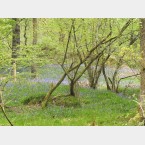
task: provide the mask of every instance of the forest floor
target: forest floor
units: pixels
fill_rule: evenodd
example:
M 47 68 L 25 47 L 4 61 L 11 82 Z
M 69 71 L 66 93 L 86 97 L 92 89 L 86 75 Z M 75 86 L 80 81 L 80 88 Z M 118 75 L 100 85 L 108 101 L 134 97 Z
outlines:
M 43 97 L 45 96 L 49 89 L 51 82 L 56 83 L 61 76 L 63 72 L 58 66 L 53 65 L 46 68 L 41 68 L 38 73 L 39 73 L 38 78 L 33 80 L 25 79 L 26 73 L 20 73 L 20 78 L 16 83 L 9 82 L 6 86 L 5 90 L 3 93 L 3 98 L 6 106 L 5 110 L 9 118 L 15 126 L 88 126 L 92 125 L 101 126 L 116 126 L 135 125 L 139 125 L 135 122 L 130 121 L 137 113 L 137 104 L 133 100 L 137 99 L 139 92 L 139 79 L 136 77 L 129 78 L 122 81 L 120 87 L 121 93 L 117 94 L 106 90 L 105 83 L 102 74 L 99 80 L 99 86 L 97 90 L 95 90 L 88 88 L 84 88 L 80 86 L 79 93 L 77 99 L 71 96 L 67 97 L 63 96 L 59 98 L 55 101 L 50 101 L 46 109 L 41 109 L 40 103 Z M 65 79 L 52 96 L 64 95 L 69 93 L 68 81 L 69 80 Z M 120 75 L 137 73 L 137 70 L 130 70 L 124 67 L 120 72 Z M 9 125 L 7 121 L 0 110 L 0 124 L 5 126 Z M 84 74 L 81 79 L 82 81 L 86 80 L 86 74 Z M 111 69 L 109 68 L 107 73 L 112 73 Z
M 135 116 L 137 112 L 137 104 L 133 100 L 133 94 L 137 94 L 139 91 L 138 89 L 134 90 L 131 89 L 127 91 L 128 96 L 123 97 L 116 94 L 112 92 L 102 89 L 98 90 L 94 90 L 87 88 L 80 88 L 80 93 L 78 98 L 71 97 L 62 97 L 58 99 L 55 103 L 49 102 L 47 109 L 41 109 L 40 102 L 41 98 L 45 96 L 46 86 L 40 87 L 42 85 L 38 84 L 34 87 L 33 85 L 29 86 L 25 86 L 15 85 L 12 90 L 18 91 L 10 95 L 10 92 L 6 91 L 7 96 L 5 101 L 7 106 L 10 106 L 5 109 L 7 114 L 9 118 L 15 126 L 95 126 L 93 125 L 100 126 L 120 126 L 133 125 L 137 125 L 137 122 L 130 123 L 131 118 Z M 62 94 L 68 94 L 68 86 L 61 85 L 56 91 L 53 95 L 54 96 Z M 7 121 L 3 115 L 0 111 L 0 124 L 5 126 L 9 125 Z M 27 89 L 27 95 L 26 91 Z

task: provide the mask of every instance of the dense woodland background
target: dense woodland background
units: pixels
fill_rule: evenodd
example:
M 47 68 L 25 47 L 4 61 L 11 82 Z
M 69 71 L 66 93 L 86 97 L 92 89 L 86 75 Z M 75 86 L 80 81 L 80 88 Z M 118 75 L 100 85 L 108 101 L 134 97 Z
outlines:
M 86 125 L 144 125 L 145 123 L 145 72 L 145 19 L 119 18 L 45 18 L 1 18 L 0 21 L 0 104 L 1 108 L 0 117 L 0 125 Z

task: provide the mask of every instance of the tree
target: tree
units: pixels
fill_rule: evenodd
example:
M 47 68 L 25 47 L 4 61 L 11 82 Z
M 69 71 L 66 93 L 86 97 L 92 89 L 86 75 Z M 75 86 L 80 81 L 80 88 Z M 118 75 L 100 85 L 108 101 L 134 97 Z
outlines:
M 36 47 L 37 43 L 37 29 L 38 25 L 37 18 L 33 18 L 33 46 Z M 37 63 L 33 62 L 33 59 L 32 61 L 31 70 L 32 78 L 36 78 L 36 71 L 37 73 L 36 68 L 36 64 Z
M 140 19 L 141 24 L 140 33 L 140 39 L 141 55 L 141 82 L 140 95 L 139 100 L 142 110 L 139 111 L 140 115 L 141 113 L 142 121 L 143 119 L 145 124 L 145 113 L 144 115 L 145 107 L 145 19 L 143 18 L 144 19 Z
M 84 51 L 77 49 L 79 48 L 76 44 L 76 42 L 78 42 L 76 38 L 77 38 L 75 33 L 76 33 L 75 23 L 75 19 L 71 19 L 71 23 L 70 28 L 68 32 L 67 42 L 66 43 L 66 47 L 64 51 L 63 58 L 59 64 L 60 64 L 64 72 L 63 76 L 62 77 L 49 91 L 45 97 L 42 103 L 42 106 L 43 108 L 47 106 L 47 103 L 50 98 L 50 97 L 52 94 L 61 83 L 67 75 L 70 80 L 71 81 L 69 87 L 70 85 L 70 94 L 71 96 L 75 96 L 75 90 L 74 90 L 76 82 L 77 82 L 86 71 L 93 62 L 97 59 L 102 56 L 102 55 L 106 49 L 107 48 L 103 48 L 98 54 L 93 56 L 90 62 L 90 57 L 98 48 L 104 44 L 111 43 L 112 43 L 117 39 L 121 37 L 123 33 L 127 28 L 130 25 L 131 21 L 130 19 L 124 24 L 119 32 L 114 36 L 110 35 L 113 34 L 109 31 L 106 36 L 105 36 L 92 47 L 88 50 L 90 51 Z M 75 53 L 72 54 L 78 54 L 76 55 L 72 55 L 75 56 L 75 60 L 73 56 L 72 59 L 69 54 L 70 47 L 71 37 L 72 33 L 74 38 L 72 42 L 72 43 L 75 49 Z M 89 61 L 85 67 L 81 70 L 80 69 L 80 68 L 82 64 L 84 64 L 89 58 Z M 74 72 L 73 77 L 72 77 L 71 73 Z M 65 64 L 67 64 L 67 68 L 66 66 Z M 80 72 L 78 71 L 80 70 Z
M 107 89 L 117 93 L 119 92 L 119 87 L 120 81 L 129 77 L 131 77 L 139 75 L 140 74 L 135 74 L 123 77 L 120 78 L 119 73 L 120 70 L 123 65 L 125 65 L 131 68 L 132 67 L 136 67 L 137 69 L 138 62 L 135 60 L 139 60 L 139 56 L 138 54 L 139 48 L 137 44 L 139 39 L 139 32 L 138 34 L 139 29 L 137 24 L 138 22 L 138 20 L 134 19 L 132 19 L 132 21 L 130 25 L 130 28 L 129 26 L 127 31 L 126 29 L 126 34 L 125 34 L 121 37 L 120 38 L 115 45 L 116 49 L 112 54 L 110 58 L 108 60 L 103 66 L 103 70 L 102 70 L 105 80 L 107 88 Z M 111 70 L 112 74 L 107 74 L 105 69 L 107 65 L 113 66 Z
M 15 22 L 12 30 L 12 76 L 14 77 L 14 81 L 16 81 L 16 62 L 18 57 L 18 53 L 20 49 L 20 27 L 19 22 L 20 22 L 18 18 L 13 18 L 14 22 Z
M 80 71 L 81 64 L 80 66 L 79 66 L 74 70 L 75 72 L 72 78 L 69 73 L 68 75 L 67 73 L 68 78 L 69 78 L 71 83 L 70 84 L 70 94 L 73 96 L 75 96 L 75 92 L 74 90 L 76 82 L 78 81 L 85 72 L 86 71 L 88 70 L 89 74 L 90 82 L 92 88 L 95 88 L 97 83 L 104 64 L 107 61 L 111 54 L 114 50 L 110 50 L 109 46 L 113 43 L 119 38 L 121 37 L 123 32 L 127 29 L 131 22 L 131 20 L 128 20 L 122 27 L 119 32 L 119 34 L 116 34 L 112 35 L 112 29 L 109 24 L 106 27 L 108 26 L 109 27 L 109 31 L 107 36 L 105 36 L 106 34 L 101 37 L 100 40 L 93 42 L 94 46 L 90 46 L 90 48 L 89 49 L 88 41 L 88 37 L 85 38 L 85 42 L 84 46 L 88 47 L 86 48 L 87 51 L 79 50 L 77 51 L 78 59 L 80 62 L 87 56 L 88 56 L 86 60 L 84 61 L 85 67 Z M 94 63 L 95 61 L 95 69 L 92 69 L 91 67 Z M 105 28 L 102 26 L 99 27 L 103 27 L 103 28 L 100 29 L 104 29 Z M 97 31 L 96 35 L 99 35 Z M 76 40 L 75 40 L 76 42 L 73 43 L 79 42 Z M 99 67 L 99 62 L 101 62 L 100 65 Z M 99 44 L 99 45 L 96 43 L 97 41 Z M 77 60 L 76 58 L 73 60 Z M 75 33 L 73 34 L 77 35 Z M 76 36 L 74 37 L 78 38 Z M 87 46 L 86 44 L 87 41 Z M 101 21 L 100 19 L 99 21 Z M 73 31 L 75 32 L 77 31 Z M 105 44 L 105 48 L 104 46 Z M 75 25 L 74 26 L 75 28 Z M 91 48 L 92 47 L 94 48 Z M 93 74 L 95 75 L 92 75 Z
M 117 19 L 117 21 L 114 19 L 102 19 L 104 20 L 100 20 L 100 24 L 99 25 L 97 24 L 94 29 L 94 25 L 93 28 L 91 32 L 94 31 L 98 32 L 94 35 L 92 35 L 94 43 L 96 40 L 99 41 L 101 35 L 103 38 L 105 34 L 109 31 L 111 32 L 111 35 L 117 35 L 118 31 L 121 32 L 123 30 L 121 26 L 125 24 L 123 23 L 126 23 L 127 29 L 124 27 L 126 29 L 124 33 L 117 38 L 112 42 L 108 43 L 105 44 L 100 46 L 93 55 L 97 54 L 102 48 L 106 48 L 105 52 L 104 52 L 100 58 L 95 60 L 91 65 L 87 71 L 88 73 L 88 78 L 90 87 L 94 89 L 98 86 L 98 82 L 101 72 L 102 74 L 102 69 L 104 73 L 104 70 L 105 64 L 108 60 L 113 54 L 114 52 L 118 50 L 117 45 L 119 45 L 120 42 L 120 46 L 123 42 L 121 41 L 125 39 L 123 38 L 128 36 L 128 32 L 132 23 L 130 23 L 134 20 L 132 18 L 128 24 L 128 19 Z M 111 89 L 108 84 L 108 82 L 106 82 L 108 90 L 110 90 Z M 136 39 L 133 39 L 131 42 L 133 43 Z M 88 62 L 85 62 L 85 66 L 86 64 Z M 125 41 L 127 40 L 126 38 Z M 88 47 L 87 44 L 86 46 Z M 106 78 L 105 80 L 107 80 Z M 90 58 L 91 60 L 91 57 Z
M 6 119 L 9 123 L 12 127 L 13 126 L 12 122 L 10 120 L 7 115 L 5 111 L 5 107 L 3 106 L 5 106 L 3 100 L 3 92 L 6 85 L 8 83 L 8 79 L 6 80 L 2 80 L 0 77 L 0 107 L 2 111 L 2 112 L 4 115 Z

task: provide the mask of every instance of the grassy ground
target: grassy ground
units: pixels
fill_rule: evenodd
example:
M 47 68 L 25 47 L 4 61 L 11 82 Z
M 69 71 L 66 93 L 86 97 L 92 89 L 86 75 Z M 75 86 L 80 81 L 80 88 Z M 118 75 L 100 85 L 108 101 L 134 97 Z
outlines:
M 116 126 L 133 125 L 137 125 L 137 123 L 131 124 L 129 122 L 130 119 L 136 115 L 137 109 L 137 104 L 131 100 L 134 98 L 125 97 L 123 96 L 119 96 L 112 92 L 104 90 L 105 89 L 94 90 L 86 88 L 80 88 L 79 98 L 75 98 L 69 97 L 58 99 L 55 104 L 49 103 L 46 109 L 42 110 L 38 102 L 43 98 L 49 89 L 49 85 L 46 83 L 41 84 L 41 83 L 22 81 L 14 85 L 12 84 L 7 85 L 6 89 L 4 93 L 4 100 L 7 106 L 11 107 L 6 109 L 7 114 L 15 126 L 86 126 L 90 125 L 107 126 Z M 68 86 L 62 85 L 56 91 L 53 95 L 54 96 L 62 94 L 68 94 Z M 0 125 L 9 125 L 1 112 L 0 113 Z M 126 95 L 131 96 L 136 93 L 136 97 L 139 90 L 135 89 L 133 92 L 131 88 L 126 91 Z

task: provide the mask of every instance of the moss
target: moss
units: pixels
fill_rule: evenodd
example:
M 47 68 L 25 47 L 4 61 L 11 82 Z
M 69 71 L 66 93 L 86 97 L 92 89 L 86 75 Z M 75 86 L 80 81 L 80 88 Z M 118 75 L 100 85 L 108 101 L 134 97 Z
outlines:
M 31 96 L 27 97 L 22 100 L 21 101 L 22 104 L 27 105 L 40 104 L 42 101 L 45 95 L 43 94 L 41 94 L 37 96 Z
M 49 102 L 57 106 L 70 107 L 80 107 L 81 105 L 80 101 L 77 97 L 69 96 L 65 97 L 67 96 L 60 96 L 62 97 L 58 97 L 54 100 L 51 100 L 51 102 Z
M 66 96 L 68 97 L 64 96 L 59 96 L 61 97 L 58 97 L 54 99 L 53 98 L 52 96 L 51 100 L 50 98 L 48 104 L 51 105 L 49 104 L 53 105 L 67 107 L 80 107 L 81 105 L 79 98 L 71 96 Z M 20 101 L 25 105 L 30 105 L 41 104 L 41 103 L 45 96 L 44 94 L 40 94 L 42 95 L 35 96 L 31 96 L 27 97 Z

